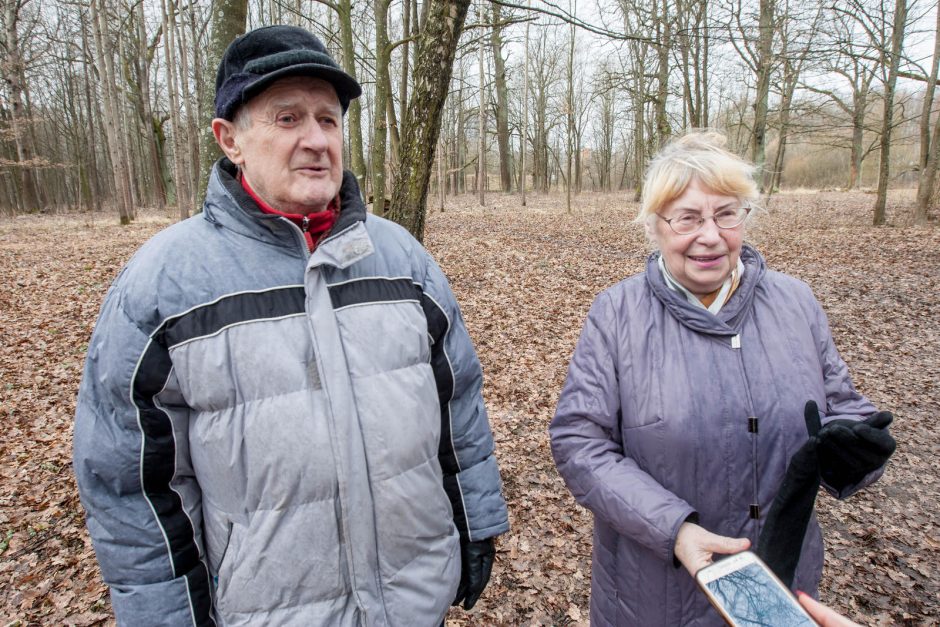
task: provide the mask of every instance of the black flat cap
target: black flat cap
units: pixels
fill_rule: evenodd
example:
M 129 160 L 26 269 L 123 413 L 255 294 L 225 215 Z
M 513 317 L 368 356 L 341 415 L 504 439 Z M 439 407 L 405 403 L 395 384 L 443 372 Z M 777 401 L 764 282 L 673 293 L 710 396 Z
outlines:
M 215 113 L 217 117 L 232 121 L 238 108 L 279 79 L 289 76 L 308 76 L 328 81 L 334 88 L 345 114 L 351 100 L 361 95 L 361 86 L 339 66 L 319 39 L 307 30 L 295 26 L 276 25 L 255 29 L 237 38 L 227 47 L 219 66 L 216 82 Z

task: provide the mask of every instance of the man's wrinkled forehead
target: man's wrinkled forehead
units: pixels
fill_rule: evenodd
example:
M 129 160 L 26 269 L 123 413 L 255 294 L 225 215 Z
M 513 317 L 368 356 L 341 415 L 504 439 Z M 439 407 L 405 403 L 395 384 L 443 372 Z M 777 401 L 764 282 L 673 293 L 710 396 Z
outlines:
M 309 98 L 323 97 L 321 101 L 325 104 L 339 117 L 343 116 L 342 106 L 335 89 L 329 82 L 318 78 L 303 76 L 290 76 L 277 81 L 249 100 L 246 104 L 255 108 L 260 106 L 266 109 L 282 109 L 303 106 Z

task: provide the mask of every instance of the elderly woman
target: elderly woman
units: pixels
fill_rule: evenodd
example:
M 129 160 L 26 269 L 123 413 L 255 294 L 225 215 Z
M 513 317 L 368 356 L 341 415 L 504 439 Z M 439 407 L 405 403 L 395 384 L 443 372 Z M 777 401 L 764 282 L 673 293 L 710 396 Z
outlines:
M 819 460 L 824 487 L 841 499 L 879 478 L 894 445 L 889 436 L 868 438 L 877 428 L 861 421 L 877 410 L 856 391 L 833 342 L 825 315 L 806 283 L 767 269 L 759 252 L 744 243 L 746 221 L 757 194 L 751 166 L 721 147 L 725 138 L 713 133 L 693 133 L 671 143 L 653 160 L 648 171 L 638 220 L 658 250 L 648 260 L 646 271 L 617 284 L 597 296 L 585 323 L 550 430 L 555 464 L 578 502 L 595 514 L 591 615 L 593 625 L 709 625 L 722 623 L 691 577 L 716 554 L 735 553 L 755 544 L 792 455 L 808 440 L 803 408 L 811 399 L 822 409 Z M 815 595 L 823 566 L 823 544 L 814 515 L 802 543 L 791 548 L 800 554 L 793 587 Z

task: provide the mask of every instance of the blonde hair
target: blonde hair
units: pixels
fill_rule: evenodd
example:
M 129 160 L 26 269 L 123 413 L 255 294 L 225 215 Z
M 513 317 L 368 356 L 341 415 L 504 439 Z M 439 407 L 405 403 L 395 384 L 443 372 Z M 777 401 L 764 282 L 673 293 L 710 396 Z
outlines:
M 694 131 L 671 141 L 660 150 L 650 163 L 645 177 L 640 210 L 635 221 L 644 222 L 652 218 L 668 204 L 683 194 L 690 183 L 695 179 L 704 187 L 719 194 L 731 196 L 750 202 L 755 202 L 760 194 L 753 177 L 756 167 L 724 148 L 726 137 L 714 131 Z

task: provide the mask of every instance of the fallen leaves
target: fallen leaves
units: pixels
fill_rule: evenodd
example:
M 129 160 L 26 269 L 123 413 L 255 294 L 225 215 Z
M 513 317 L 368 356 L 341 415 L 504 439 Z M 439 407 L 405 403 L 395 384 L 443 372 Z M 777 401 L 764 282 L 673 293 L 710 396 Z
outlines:
M 426 242 L 450 278 L 485 368 L 487 398 L 513 531 L 500 539 L 491 583 L 473 611 L 451 610 L 447 625 L 588 625 L 592 516 L 573 502 L 553 466 L 546 432 L 586 311 L 598 291 L 640 270 L 649 250 L 642 232 L 631 223 L 635 209 L 622 195 L 581 194 L 571 215 L 564 211 L 562 197 L 529 196 L 529 208 L 517 207 L 517 197 L 490 194 L 488 208 L 476 207 L 476 195 L 449 200 L 447 212 L 429 215 Z M 882 481 L 843 503 L 821 495 L 818 509 L 827 547 L 822 599 L 865 624 L 920 624 L 940 622 L 940 433 L 935 424 L 940 415 L 940 228 L 909 228 L 909 198 L 895 193 L 895 224 L 887 228 L 870 228 L 870 195 L 829 193 L 778 196 L 749 229 L 749 236 L 773 268 L 800 277 L 811 285 L 829 315 L 835 338 L 859 388 L 880 407 L 895 412 L 898 451 Z M 0 293 L 0 418 L 5 426 L 0 442 L 0 614 L 11 624 L 97 625 L 112 622 L 107 591 L 100 578 L 71 472 L 71 420 L 87 342 L 104 292 L 122 264 L 144 240 L 173 221 L 170 216 L 148 215 L 130 227 L 118 227 L 114 216 L 22 217 L 0 221 L 0 273 L 7 281 Z

